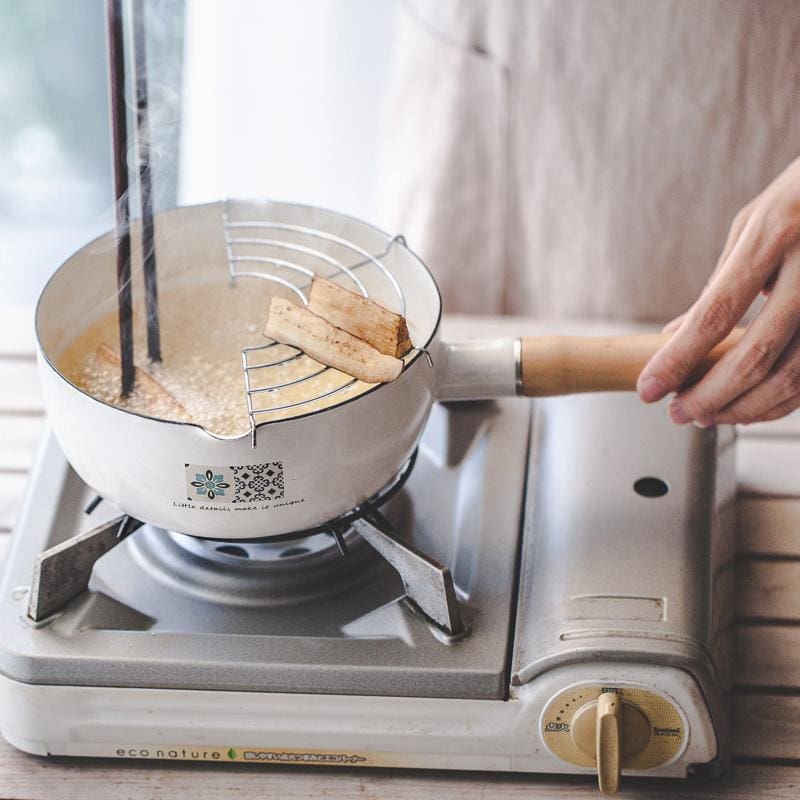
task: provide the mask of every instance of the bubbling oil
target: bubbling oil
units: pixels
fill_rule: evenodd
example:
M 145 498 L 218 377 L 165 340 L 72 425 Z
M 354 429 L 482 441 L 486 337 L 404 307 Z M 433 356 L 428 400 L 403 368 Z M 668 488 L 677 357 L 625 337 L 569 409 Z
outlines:
M 240 279 L 233 284 L 201 284 L 175 290 L 162 290 L 159 297 L 162 362 L 148 362 L 146 320 L 138 307 L 134 307 L 134 349 L 136 366 L 150 375 L 165 391 L 154 394 L 137 385 L 128 397 L 120 397 L 120 369 L 98 355 L 98 347 L 104 343 L 119 353 L 118 315 L 115 309 L 77 333 L 57 361 L 57 369 L 72 383 L 103 402 L 155 418 L 195 423 L 220 436 L 238 436 L 250 431 L 242 359 L 242 348 L 268 344 L 263 332 L 273 286 L 262 280 Z M 277 366 L 249 370 L 251 389 L 268 389 L 251 393 L 253 409 L 268 411 L 254 414 L 256 423 L 292 417 L 337 404 L 365 392 L 371 386 L 331 368 L 314 377 L 283 388 L 270 388 L 293 382 L 320 371 L 323 366 L 304 355 Z M 290 359 L 297 350 L 278 344 L 249 354 L 248 362 L 252 367 Z M 328 397 L 321 396 L 346 386 Z

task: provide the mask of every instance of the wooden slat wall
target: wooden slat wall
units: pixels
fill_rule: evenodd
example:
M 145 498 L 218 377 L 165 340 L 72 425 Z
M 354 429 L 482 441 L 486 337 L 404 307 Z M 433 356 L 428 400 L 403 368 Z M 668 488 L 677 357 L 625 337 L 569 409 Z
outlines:
M 800 472 L 797 468 L 798 454 L 798 445 L 794 440 L 765 437 L 741 437 L 737 449 L 737 457 L 740 492 L 745 495 L 784 497 L 800 497 Z
M 790 762 L 795 766 L 800 767 L 800 721 L 800 696 L 784 696 L 772 694 L 758 694 L 749 692 L 734 697 L 734 714 L 736 721 L 736 732 L 733 751 L 734 757 L 748 762 L 759 759 Z
M 778 622 L 797 624 L 800 619 L 800 560 L 786 561 L 781 559 L 755 560 L 752 556 L 739 562 L 737 569 L 737 600 L 736 609 L 739 619 L 746 622 L 761 621 L 774 624 Z
M 13 472 L 27 473 L 32 465 L 37 445 L 44 426 L 44 416 L 17 417 L 0 414 L 0 474 L 7 474 Z
M 800 415 L 795 414 L 777 423 L 754 426 L 740 430 L 737 454 L 741 498 L 738 507 L 737 613 L 734 711 L 735 719 L 734 757 L 744 763 L 781 761 L 800 767 Z
M 27 307 L 0 307 L 0 569 L 5 558 L 12 529 L 20 509 L 29 471 L 44 424 L 44 415 L 35 362 L 35 348 L 31 308 Z M 4 792 L 1 771 L 0 773 L 0 798 Z
M 43 413 L 43 408 L 35 362 L 28 360 L 3 359 L 3 389 L 0 393 L 0 413 L 5 417 L 40 417 Z
M 744 497 L 739 500 L 737 508 L 738 523 L 738 533 L 737 548 L 740 556 L 755 555 L 777 556 L 800 559 L 800 499 L 787 498 L 778 500 L 763 498 Z M 800 440 L 798 440 L 797 468 L 800 472 Z
M 19 512 L 29 472 L 44 425 L 44 413 L 35 360 L 35 342 L 33 328 L 32 310 L 29 306 L 15 307 L 3 307 L 0 311 L 0 559 L 5 554 L 10 533 Z
M 787 690 L 800 692 L 800 626 L 783 624 L 767 625 L 759 623 L 751 624 L 740 623 L 736 630 L 736 676 L 737 690 L 744 691 L 752 687 L 761 690 L 775 689 L 779 693 Z M 800 757 L 800 741 L 796 756 Z
M 800 413 L 788 419 L 743 430 L 739 445 L 739 473 L 744 492 L 739 504 L 737 618 L 736 637 L 734 765 L 724 779 L 696 782 L 625 780 L 625 796 L 633 798 L 707 798 L 796 800 L 800 795 L 800 456 Z M 341 769 L 252 768 L 236 766 L 85 761 L 27 758 L 0 740 L 0 798 L 82 798 L 185 797 L 202 800 L 233 794 L 244 799 L 277 796 L 291 800 L 317 795 L 333 798 L 391 798 L 415 800 L 421 796 L 460 800 L 465 797 L 520 798 L 578 798 L 598 796 L 593 781 L 580 778 Z M 44 421 L 36 374 L 28 310 L 0 316 L 0 351 L 0 562 L 7 545 Z M 504 320 L 486 335 L 503 335 L 511 325 Z

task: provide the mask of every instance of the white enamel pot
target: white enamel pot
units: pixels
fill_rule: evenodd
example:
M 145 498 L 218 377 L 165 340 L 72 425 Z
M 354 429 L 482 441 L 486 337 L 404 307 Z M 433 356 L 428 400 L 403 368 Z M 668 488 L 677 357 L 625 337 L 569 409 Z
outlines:
M 55 367 L 72 336 L 116 307 L 115 255 L 111 233 L 75 253 L 56 271 L 41 295 L 36 314 L 40 372 L 47 411 L 56 436 L 70 464 L 90 487 L 134 518 L 170 530 L 215 539 L 267 538 L 317 526 L 341 515 L 373 496 L 393 479 L 415 449 L 434 400 L 482 399 L 519 393 L 530 395 L 633 388 L 640 367 L 664 340 L 662 335 L 579 340 L 555 337 L 442 344 L 438 337 L 442 303 L 435 281 L 426 267 L 402 242 L 395 242 L 381 259 L 404 296 L 411 339 L 418 349 L 397 379 L 333 407 L 282 420 L 259 419 L 255 449 L 248 431 L 233 439 L 216 436 L 197 425 L 150 418 L 100 402 L 71 383 Z M 376 255 L 387 250 L 387 235 L 362 221 L 315 208 L 271 202 L 229 201 L 171 210 L 156 217 L 159 287 L 167 288 L 216 279 L 229 268 L 222 217 L 259 220 L 323 231 Z M 398 304 L 377 268 L 359 271 L 373 296 L 391 306 Z M 132 230 L 133 264 L 138 264 L 138 230 Z M 315 270 L 321 266 L 318 256 L 297 256 Z M 134 282 L 134 302 L 142 302 L 138 296 L 141 280 Z M 223 493 L 212 491 L 217 484 L 228 484 Z

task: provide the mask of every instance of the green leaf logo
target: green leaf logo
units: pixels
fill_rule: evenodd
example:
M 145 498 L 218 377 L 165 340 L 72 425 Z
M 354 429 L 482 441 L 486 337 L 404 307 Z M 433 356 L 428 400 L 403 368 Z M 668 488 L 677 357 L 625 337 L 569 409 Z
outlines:
M 229 759 L 234 761 L 237 757 L 237 752 L 234 748 L 230 748 L 227 753 Z

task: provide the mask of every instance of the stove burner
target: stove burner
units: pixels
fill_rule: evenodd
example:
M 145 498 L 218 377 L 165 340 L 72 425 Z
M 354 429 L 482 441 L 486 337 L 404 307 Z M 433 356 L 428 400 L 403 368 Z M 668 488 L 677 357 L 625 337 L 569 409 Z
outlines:
M 338 558 L 349 553 L 356 535 L 351 528 L 342 534 L 343 551 L 327 532 L 313 533 L 301 536 L 301 532 L 277 539 L 233 541 L 227 540 L 214 540 L 170 532 L 166 534 L 180 547 L 206 560 L 230 566 L 236 564 L 249 563 L 253 564 L 268 563 L 279 565 L 297 561 L 329 551 Z
M 188 536 L 145 525 L 124 544 L 124 558 L 135 561 L 156 584 L 171 587 L 176 603 L 192 597 L 213 606 L 218 613 L 223 609 L 263 609 L 265 613 L 271 609 L 296 607 L 327 602 L 338 602 L 334 598 L 351 595 L 374 578 L 376 571 L 386 571 L 386 566 L 378 554 L 353 532 L 347 534 L 350 553 L 343 559 L 335 544 L 327 534 L 318 534 L 298 541 L 231 544 Z

